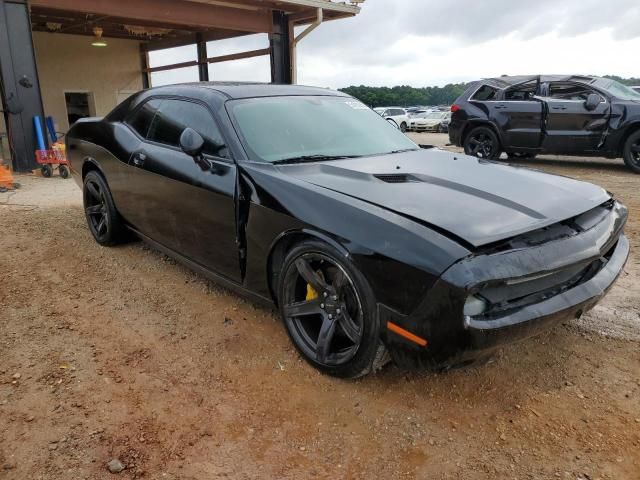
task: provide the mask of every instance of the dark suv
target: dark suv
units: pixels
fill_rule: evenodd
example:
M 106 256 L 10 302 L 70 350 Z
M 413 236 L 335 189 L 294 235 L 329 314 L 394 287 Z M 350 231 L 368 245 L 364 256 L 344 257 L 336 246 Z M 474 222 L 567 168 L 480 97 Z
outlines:
M 623 158 L 627 166 L 636 173 L 640 173 L 640 93 L 612 79 L 587 76 L 506 76 L 473 82 L 451 108 L 452 116 L 448 131 L 451 143 L 463 147 L 468 155 L 492 159 L 498 158 L 503 150 L 510 157 L 533 157 L 539 153 Z

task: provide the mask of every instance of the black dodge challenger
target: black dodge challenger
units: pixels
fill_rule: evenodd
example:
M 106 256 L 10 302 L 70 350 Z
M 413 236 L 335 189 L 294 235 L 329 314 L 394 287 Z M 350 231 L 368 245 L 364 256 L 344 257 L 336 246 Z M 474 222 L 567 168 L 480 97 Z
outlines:
M 72 172 L 83 191 L 86 217 L 90 231 L 100 245 L 115 245 L 131 232 L 197 271 L 253 299 L 277 305 L 290 338 L 303 357 L 321 371 L 340 377 L 358 377 L 382 365 L 389 356 L 403 368 L 448 368 L 485 358 L 500 344 L 533 335 L 541 329 L 589 310 L 611 286 L 625 265 L 630 246 L 623 232 L 628 210 L 603 189 L 587 183 L 433 149 L 420 148 L 365 105 L 342 93 L 316 88 L 278 85 L 201 83 L 149 89 L 131 97 L 102 119 L 85 119 L 74 125 L 66 137 Z
M 483 158 L 496 159 L 504 151 L 511 157 L 534 157 L 537 153 L 623 158 L 627 166 L 636 173 L 640 173 L 640 93 L 612 79 L 586 76 L 568 76 L 549 75 L 545 76 L 505 76 L 472 82 L 451 108 L 452 117 L 449 127 L 450 142 L 463 147 L 467 154 Z

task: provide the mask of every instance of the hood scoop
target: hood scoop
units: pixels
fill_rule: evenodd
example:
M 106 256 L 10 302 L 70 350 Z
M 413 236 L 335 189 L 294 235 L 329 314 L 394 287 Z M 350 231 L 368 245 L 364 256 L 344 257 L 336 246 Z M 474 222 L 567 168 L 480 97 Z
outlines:
M 398 173 L 394 173 L 392 174 L 374 174 L 373 176 L 378 179 L 386 183 L 394 183 L 392 184 L 401 183 L 411 183 L 420 182 L 420 179 L 410 174 Z

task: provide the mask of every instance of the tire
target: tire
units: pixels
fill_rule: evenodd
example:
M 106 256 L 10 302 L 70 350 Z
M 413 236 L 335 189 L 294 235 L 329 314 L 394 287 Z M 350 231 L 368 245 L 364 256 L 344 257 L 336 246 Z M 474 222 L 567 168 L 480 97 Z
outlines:
M 66 166 L 62 165 L 60 165 L 59 168 L 59 174 L 61 178 L 65 179 L 69 177 L 69 170 Z
M 403 122 L 400 124 L 400 128 L 401 132 L 405 133 L 407 130 L 407 126 L 406 122 Z
M 286 256 L 278 281 L 278 304 L 288 335 L 298 351 L 307 362 L 325 374 L 341 378 L 357 378 L 381 367 L 387 360 L 386 350 L 380 339 L 380 324 L 377 314 L 375 297 L 367 281 L 350 260 L 333 248 L 320 241 L 304 241 L 290 250 Z
M 51 165 L 50 164 L 46 164 L 42 166 L 41 169 L 42 176 L 46 178 L 50 178 L 51 177 L 53 173 L 53 169 Z
M 115 207 L 110 191 L 106 182 L 101 174 L 95 170 L 87 173 L 83 182 L 83 196 L 85 215 L 89 229 L 97 243 L 104 246 L 112 246 L 122 242 L 126 239 L 124 226 L 121 218 Z
M 473 128 L 466 136 L 463 143 L 465 154 L 485 159 L 496 159 L 500 157 L 501 151 L 499 139 L 493 130 L 489 127 L 483 126 L 478 126 L 480 127 Z
M 629 169 L 636 173 L 640 173 L 640 130 L 637 130 L 630 135 L 627 139 L 623 147 L 623 158 L 625 163 Z

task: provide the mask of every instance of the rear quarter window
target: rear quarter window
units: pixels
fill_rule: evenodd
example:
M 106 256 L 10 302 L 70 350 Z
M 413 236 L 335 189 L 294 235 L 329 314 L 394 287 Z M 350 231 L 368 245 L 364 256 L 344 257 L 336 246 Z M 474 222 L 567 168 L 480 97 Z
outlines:
M 495 99 L 497 91 L 497 89 L 493 87 L 487 85 L 483 85 L 473 94 L 470 100 L 481 101 L 487 101 Z
M 141 137 L 146 138 L 149 128 L 161 102 L 159 99 L 154 99 L 146 102 L 138 108 L 127 118 L 126 123 L 140 135 Z

